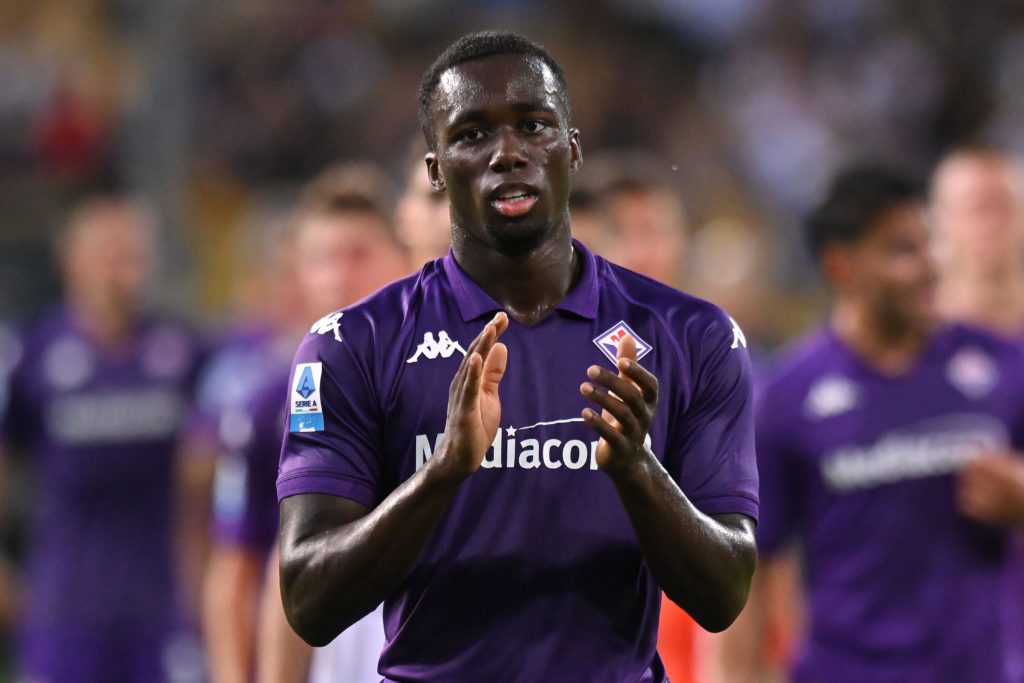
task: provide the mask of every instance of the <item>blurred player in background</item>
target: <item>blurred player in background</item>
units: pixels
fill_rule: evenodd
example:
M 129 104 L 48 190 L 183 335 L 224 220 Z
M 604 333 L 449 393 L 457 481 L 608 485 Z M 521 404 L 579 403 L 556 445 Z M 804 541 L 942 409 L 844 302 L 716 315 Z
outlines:
M 1019 586 L 1014 584 L 1010 543 L 1012 528 L 1024 524 L 1024 508 L 1005 504 L 989 507 L 958 492 L 957 474 L 965 464 L 984 453 L 1009 454 L 1024 445 L 1024 359 L 1018 346 L 977 328 L 939 323 L 935 306 L 935 275 L 921 189 L 901 174 L 884 168 L 860 167 L 841 173 L 809 223 L 809 241 L 835 298 L 829 323 L 782 358 L 760 392 L 757 428 L 762 504 L 758 538 L 763 568 L 795 538 L 802 543 L 809 618 L 806 636 L 795 663 L 794 681 L 847 682 L 1021 681 Z M 737 628 L 757 628 L 759 621 L 738 622 Z M 761 601 L 758 585 L 751 601 Z
M 21 669 L 28 681 L 44 683 L 82 683 L 192 681 L 202 674 L 196 652 L 175 636 L 180 628 L 175 577 L 173 518 L 176 448 L 200 359 L 199 347 L 189 330 L 145 312 L 144 294 L 153 266 L 153 236 L 146 212 L 124 196 L 92 196 L 76 206 L 59 237 L 57 255 L 65 291 L 65 305 L 36 323 L 24 336 L 23 355 L 11 374 L 1 431 L 8 449 L 28 456 L 36 483 L 27 577 L 29 595 L 22 624 Z
M 656 157 L 640 150 L 607 151 L 595 159 L 598 194 L 613 237 L 607 243 L 609 258 L 624 266 L 675 288 L 683 287 L 688 251 L 689 225 L 685 205 L 679 192 L 667 176 L 668 166 Z
M 660 173 L 666 166 L 653 154 L 636 149 L 599 152 L 588 156 L 588 161 L 575 176 L 569 202 L 573 236 L 595 251 L 608 254 L 623 265 L 642 274 L 675 286 L 681 286 L 685 270 L 687 218 L 681 198 Z M 698 629 L 692 618 L 667 598 L 662 601 L 658 635 L 658 648 L 669 676 L 674 683 L 687 683 L 698 679 L 699 659 Z
M 195 401 L 191 407 L 183 446 L 182 477 L 190 484 L 183 489 L 196 495 L 181 500 L 179 517 L 185 528 L 209 530 L 211 523 L 211 504 L 219 498 L 214 491 L 215 468 L 219 467 L 221 486 L 230 489 L 234 471 L 222 456 L 245 438 L 247 425 L 238 417 L 244 404 L 265 379 L 272 358 L 283 356 L 282 336 L 297 326 L 291 246 L 283 233 L 287 218 L 277 201 L 258 202 L 243 223 L 243 237 L 231 252 L 236 261 L 229 314 L 200 376 Z M 262 580 L 262 572 L 254 578 L 240 554 L 217 552 L 211 558 L 211 534 L 181 533 L 184 555 L 183 578 L 190 592 L 185 596 L 187 609 L 201 620 L 202 612 L 224 614 L 243 608 L 244 600 L 238 599 L 253 580 Z M 209 648 L 245 648 L 252 638 L 236 630 L 226 640 L 206 639 Z M 211 666 L 219 667 L 236 659 L 219 653 L 209 658 Z M 202 586 L 209 576 L 218 577 L 224 584 L 214 589 Z M 218 565 L 217 571 L 210 571 L 210 561 Z M 219 681 L 224 672 L 217 672 L 214 677 Z M 217 596 L 213 604 L 208 603 L 211 595 Z M 219 500 L 231 499 L 226 493 Z
M 420 143 L 412 147 L 411 160 L 406 165 L 406 180 L 404 190 L 397 203 L 395 211 L 395 223 L 398 237 L 408 250 L 410 263 L 415 267 L 420 267 L 427 262 L 442 257 L 448 252 L 451 238 L 451 227 L 446 193 L 429 185 L 423 158 L 427 150 Z
M 602 202 L 600 179 L 591 169 L 589 161 L 572 177 L 572 185 L 569 202 L 572 236 L 597 253 L 606 253 L 611 247 L 611 228 L 606 209 Z
M 993 149 L 979 148 L 961 148 L 953 151 L 942 160 L 933 175 L 931 190 L 931 212 L 935 227 L 939 272 L 938 304 L 940 312 L 949 319 L 968 321 L 1006 335 L 1024 339 L 1024 169 L 1018 159 Z
M 284 619 L 278 587 L 276 558 L 277 504 L 274 489 L 288 394 L 289 353 L 267 354 L 259 383 L 236 410 L 224 415 L 235 438 L 218 466 L 215 508 L 215 549 L 207 578 L 207 637 L 215 683 L 246 683 L 254 678 L 265 683 L 297 683 L 306 680 L 311 650 L 292 633 Z M 330 167 L 308 185 L 300 200 L 287 248 L 292 267 L 281 275 L 294 283 L 291 320 L 294 326 L 280 332 L 275 348 L 294 347 L 313 321 L 330 310 L 356 302 L 410 269 L 391 225 L 389 180 L 377 167 L 361 162 Z M 375 667 L 383 641 L 382 616 L 378 610 L 327 648 L 315 652 L 309 681 L 379 682 Z

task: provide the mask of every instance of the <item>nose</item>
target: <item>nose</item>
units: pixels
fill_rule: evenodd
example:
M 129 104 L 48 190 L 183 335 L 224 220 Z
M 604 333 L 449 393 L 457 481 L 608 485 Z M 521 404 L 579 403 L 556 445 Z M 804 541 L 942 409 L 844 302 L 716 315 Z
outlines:
M 496 173 L 507 173 L 513 170 L 525 167 L 528 161 L 525 148 L 519 136 L 510 131 L 502 131 L 495 136 L 495 144 L 489 165 L 490 169 Z

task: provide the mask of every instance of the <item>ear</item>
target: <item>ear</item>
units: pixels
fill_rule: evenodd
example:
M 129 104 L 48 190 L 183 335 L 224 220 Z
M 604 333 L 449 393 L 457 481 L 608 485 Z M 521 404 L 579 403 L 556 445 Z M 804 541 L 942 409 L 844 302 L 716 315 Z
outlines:
M 571 171 L 574 173 L 580 168 L 583 160 L 580 133 L 577 128 L 570 128 L 569 133 L 569 141 L 571 153 L 570 166 Z
M 445 190 L 445 183 L 439 167 L 436 152 L 431 151 L 426 154 L 424 159 L 426 164 L 428 179 L 432 188 L 436 191 L 440 192 Z

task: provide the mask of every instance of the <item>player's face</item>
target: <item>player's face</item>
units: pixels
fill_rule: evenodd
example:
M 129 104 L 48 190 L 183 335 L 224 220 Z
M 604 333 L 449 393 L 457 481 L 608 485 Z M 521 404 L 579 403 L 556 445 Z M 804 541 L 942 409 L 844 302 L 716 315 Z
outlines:
M 888 330 L 902 330 L 927 326 L 935 317 L 935 295 L 936 272 L 923 205 L 912 203 L 894 208 L 884 214 L 873 229 L 852 246 L 843 247 L 846 273 L 840 286 L 841 294 L 858 298 L 874 323 Z
M 534 248 L 558 228 L 567 227 L 567 207 L 570 173 L 581 159 L 578 131 L 570 127 L 555 77 L 540 59 L 521 55 L 499 55 L 462 64 L 443 73 L 437 90 L 433 118 L 437 149 L 427 157 L 433 184 L 446 187 L 455 230 L 501 251 L 523 252 Z
M 652 190 L 621 191 L 610 199 L 608 208 L 615 234 L 611 255 L 612 259 L 621 265 L 670 285 L 679 287 L 686 250 L 686 219 L 680 202 L 664 192 Z
M 406 189 L 396 206 L 396 217 L 397 229 L 401 238 L 409 247 L 413 255 L 420 260 L 437 258 L 445 255 L 450 243 L 451 233 L 449 208 L 446 194 L 433 188 L 430 183 L 422 161 L 419 161 L 411 171 Z
M 952 267 L 960 264 L 983 274 L 1007 268 L 1019 269 L 1024 242 L 1024 179 L 1013 165 L 997 158 L 964 158 L 951 160 L 941 170 L 935 182 L 932 207 L 943 264 Z
M 68 235 L 64 253 L 64 272 L 66 285 L 73 296 L 83 297 L 104 308 L 127 310 L 138 307 L 152 271 L 153 251 L 152 238 L 142 211 L 128 203 L 111 202 L 93 208 Z
M 314 316 L 352 304 L 407 273 L 407 266 L 404 255 L 388 236 L 380 218 L 369 212 L 347 212 L 335 215 L 312 215 L 305 218 L 297 233 L 296 248 L 296 272 L 303 299 L 309 306 L 309 315 Z

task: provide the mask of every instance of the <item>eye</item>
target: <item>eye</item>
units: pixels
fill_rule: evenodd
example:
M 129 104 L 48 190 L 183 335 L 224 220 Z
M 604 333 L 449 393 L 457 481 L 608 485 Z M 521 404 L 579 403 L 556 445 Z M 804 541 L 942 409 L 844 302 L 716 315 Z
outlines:
M 456 140 L 459 141 L 475 142 L 483 139 L 485 135 L 484 131 L 479 128 L 471 128 L 460 133 L 456 136 Z
M 538 133 L 549 127 L 547 123 L 537 120 L 532 120 L 526 122 L 523 127 L 527 133 Z

